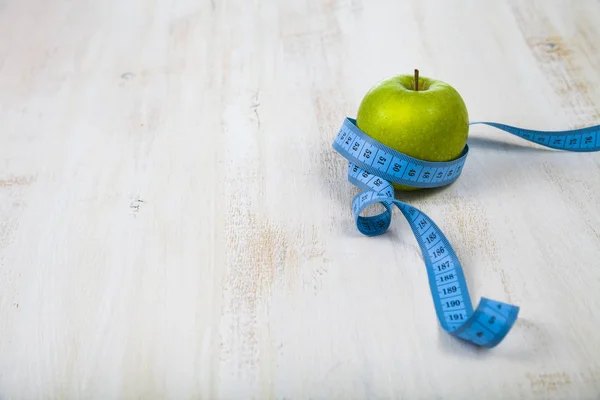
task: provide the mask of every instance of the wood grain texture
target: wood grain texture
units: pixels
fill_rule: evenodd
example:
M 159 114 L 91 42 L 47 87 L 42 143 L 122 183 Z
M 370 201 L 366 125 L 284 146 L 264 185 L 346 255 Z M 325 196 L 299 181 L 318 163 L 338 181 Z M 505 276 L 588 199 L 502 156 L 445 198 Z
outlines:
M 421 254 L 407 224 L 397 211 L 389 233 L 373 239 L 360 235 L 353 224 L 349 204 L 356 191 L 346 180 L 346 163 L 330 146 L 344 117 L 353 116 L 366 90 L 381 78 L 419 68 L 422 74 L 449 82 L 463 95 L 472 120 L 492 120 L 535 129 L 564 129 L 600 123 L 600 3 L 590 0 L 566 1 L 302 0 L 295 1 L 189 0 L 81 0 L 0 0 L 0 399 L 158 398 L 189 399 L 403 398 L 418 399 L 496 398 L 597 399 L 600 394 L 600 294 L 600 157 L 596 154 L 569 154 L 544 149 L 487 127 L 474 126 L 470 133 L 471 154 L 461 178 L 448 188 L 397 195 L 428 213 L 445 232 L 461 258 L 474 302 L 484 296 L 521 305 L 520 320 L 502 344 L 488 352 L 450 338 L 437 324 Z

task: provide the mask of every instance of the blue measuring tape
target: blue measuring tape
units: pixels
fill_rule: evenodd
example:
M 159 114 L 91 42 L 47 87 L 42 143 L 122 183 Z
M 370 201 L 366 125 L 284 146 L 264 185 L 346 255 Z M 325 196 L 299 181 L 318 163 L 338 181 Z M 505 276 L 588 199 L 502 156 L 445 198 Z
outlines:
M 474 311 L 461 265 L 454 250 L 438 226 L 421 210 L 395 199 L 392 183 L 424 188 L 438 187 L 448 185 L 460 177 L 469 151 L 468 144 L 457 159 L 446 162 L 432 162 L 416 159 L 392 149 L 373 139 L 359 129 L 354 119 L 346 117 L 332 147 L 348 160 L 348 178 L 350 182 L 363 190 L 352 199 L 352 211 L 358 230 L 366 236 L 375 236 L 385 233 L 391 222 L 393 205 L 397 206 L 408 221 L 423 254 L 436 313 L 442 328 L 454 336 L 483 347 L 491 348 L 500 343 L 512 327 L 519 313 L 519 307 L 483 297 Z M 525 139 L 551 148 L 579 152 L 600 151 L 600 125 L 583 129 L 553 132 L 528 130 L 491 122 L 472 122 L 470 124 L 485 124 L 505 131 Z M 376 203 L 382 204 L 386 211 L 378 215 L 366 217 L 360 215 L 365 208 Z

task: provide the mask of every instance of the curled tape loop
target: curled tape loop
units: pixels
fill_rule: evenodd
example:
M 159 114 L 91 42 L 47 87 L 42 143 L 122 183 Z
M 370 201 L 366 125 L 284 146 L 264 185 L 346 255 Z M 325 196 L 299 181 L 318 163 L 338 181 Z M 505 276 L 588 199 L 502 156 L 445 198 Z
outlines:
M 350 182 L 363 190 L 352 199 L 352 211 L 358 230 L 366 236 L 376 236 L 384 233 L 390 227 L 393 206 L 398 207 L 408 222 L 421 249 L 427 270 L 430 288 L 437 316 L 442 328 L 452 335 L 477 345 L 490 348 L 500 343 L 511 329 L 519 313 L 520 307 L 482 297 L 477 308 L 473 309 L 462 268 L 453 248 L 438 226 L 421 210 L 395 199 L 393 183 L 422 188 L 429 188 L 449 185 L 459 177 L 465 164 L 469 149 L 468 145 L 457 159 L 446 162 L 432 162 L 416 159 L 392 149 L 373 139 L 359 129 L 354 119 L 346 117 L 332 147 L 348 160 L 348 178 Z M 600 126 L 575 130 L 551 132 L 527 130 L 491 122 L 471 122 L 470 124 L 486 124 L 547 147 L 571 151 L 586 152 L 600 150 Z M 385 211 L 375 216 L 364 217 L 360 215 L 365 208 L 376 203 L 383 205 Z

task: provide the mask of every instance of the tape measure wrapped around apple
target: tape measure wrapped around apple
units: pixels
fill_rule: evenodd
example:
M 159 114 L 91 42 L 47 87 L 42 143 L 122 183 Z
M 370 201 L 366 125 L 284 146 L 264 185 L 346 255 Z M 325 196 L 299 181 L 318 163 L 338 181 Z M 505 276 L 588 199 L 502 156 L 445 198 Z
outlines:
M 364 97 L 358 109 L 356 120 L 357 127 L 375 140 L 399 152 L 418 159 L 435 162 L 451 161 L 459 157 L 463 151 L 467 142 L 469 127 L 469 119 L 466 106 L 460 94 L 450 85 L 442 81 L 419 76 L 417 69 L 414 76 L 402 75 L 391 77 L 380 82 L 370 89 Z M 414 190 L 418 187 L 394 183 L 394 188 L 402 190 Z
M 394 189 L 405 190 L 444 186 L 456 180 L 462 171 L 468 152 L 467 140 L 469 124 L 487 124 L 530 141 L 552 148 L 578 152 L 592 152 L 600 150 L 600 126 L 564 131 L 534 131 L 492 122 L 469 122 L 466 106 L 458 92 L 447 83 L 419 76 L 416 69 L 414 76 L 403 75 L 389 78 L 378 83 L 366 94 L 359 107 L 356 120 L 345 118 L 332 147 L 348 160 L 348 180 L 362 190 L 352 201 L 352 212 L 359 231 L 368 236 L 376 236 L 386 232 L 391 222 L 393 206 L 397 206 L 408 222 L 421 249 L 427 270 L 430 288 L 436 313 L 442 328 L 454 336 L 477 345 L 490 348 L 502 341 L 512 327 L 519 313 L 519 307 L 483 297 L 475 310 L 471 303 L 466 282 L 458 257 L 444 234 L 424 212 L 394 198 Z M 376 203 L 383 205 L 386 211 L 378 215 L 365 217 L 360 215 L 365 209 Z

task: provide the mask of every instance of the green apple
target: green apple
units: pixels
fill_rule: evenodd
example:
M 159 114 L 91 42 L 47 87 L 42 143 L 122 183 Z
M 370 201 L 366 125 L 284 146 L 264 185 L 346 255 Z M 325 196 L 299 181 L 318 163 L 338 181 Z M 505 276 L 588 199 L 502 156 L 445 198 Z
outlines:
M 415 158 L 428 161 L 449 161 L 459 157 L 467 142 L 469 123 L 467 110 L 463 100 L 457 91 L 447 83 L 430 78 L 418 76 L 418 70 L 415 70 L 415 75 L 400 75 L 391 77 L 379 82 L 366 93 L 359 107 L 356 119 L 358 128 L 374 139 L 400 152 Z M 394 184 L 395 188 L 401 190 L 413 190 L 418 188 L 409 186 Z

